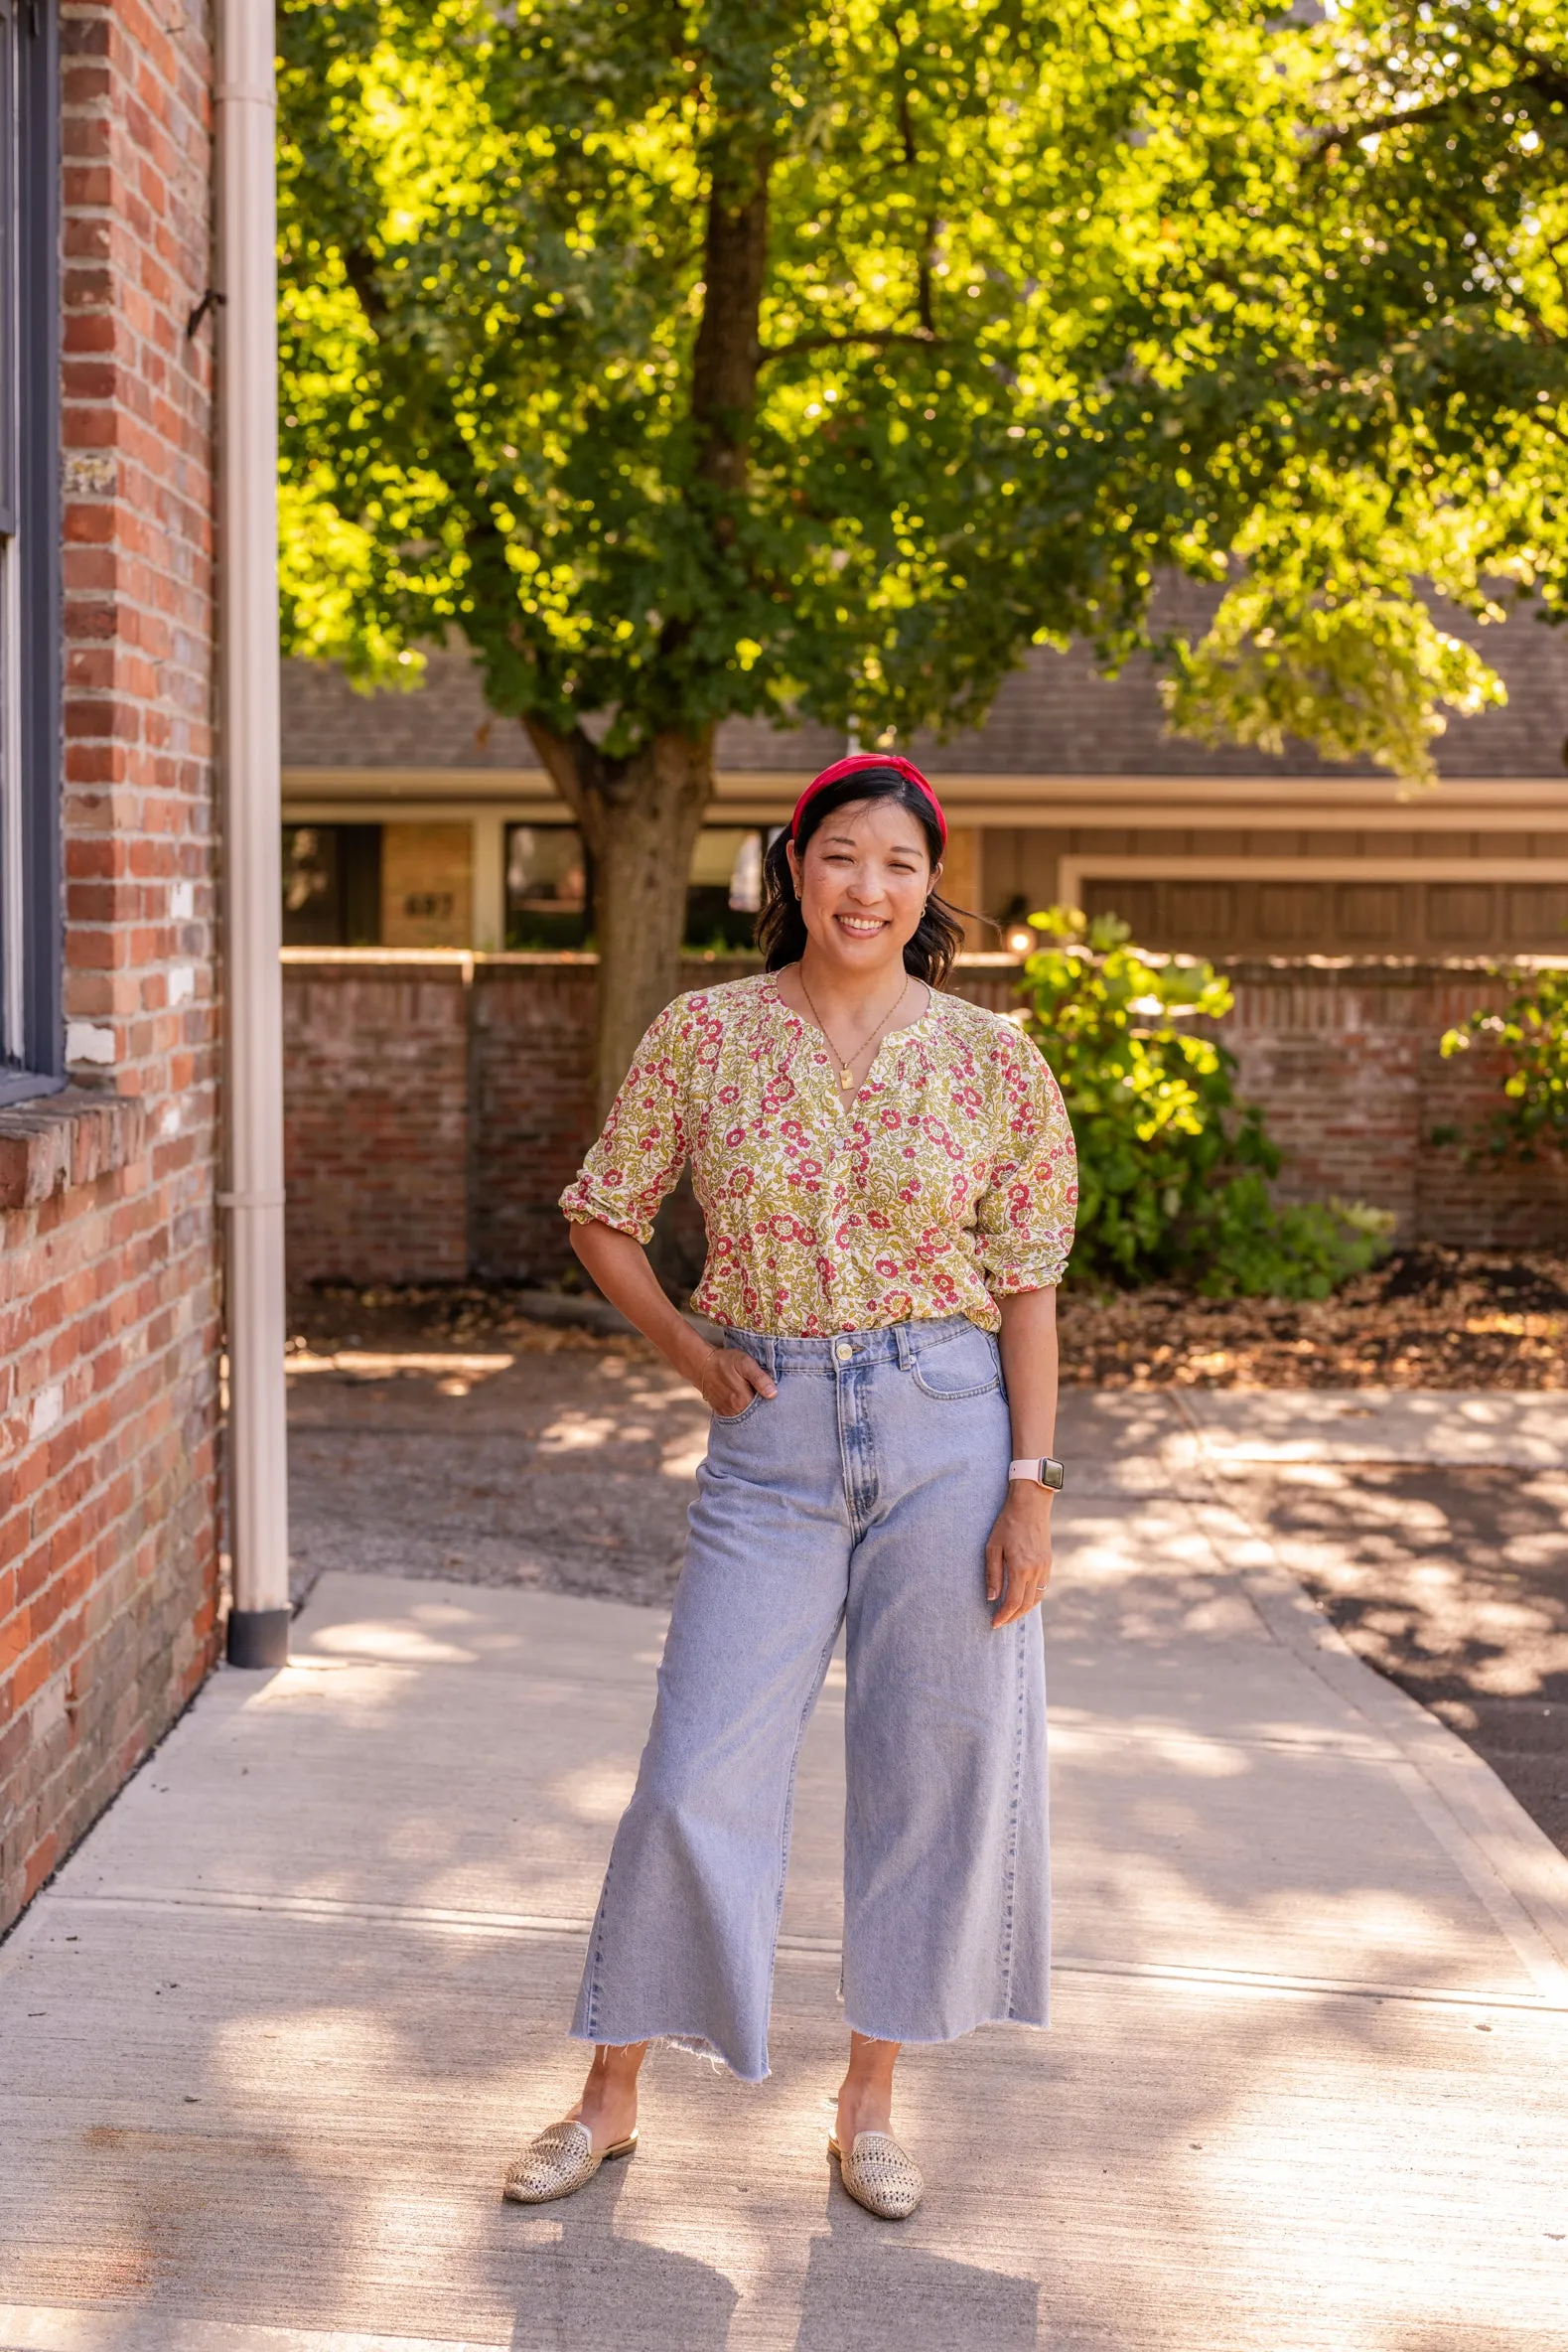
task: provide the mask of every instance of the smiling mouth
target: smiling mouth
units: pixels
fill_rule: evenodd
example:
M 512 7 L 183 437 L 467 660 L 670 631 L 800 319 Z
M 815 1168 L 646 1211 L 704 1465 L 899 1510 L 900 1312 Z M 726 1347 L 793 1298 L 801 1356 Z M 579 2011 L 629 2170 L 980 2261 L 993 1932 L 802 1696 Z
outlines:
M 885 919 L 858 917 L 840 914 L 835 917 L 835 922 L 853 936 L 868 937 L 874 936 L 887 927 Z

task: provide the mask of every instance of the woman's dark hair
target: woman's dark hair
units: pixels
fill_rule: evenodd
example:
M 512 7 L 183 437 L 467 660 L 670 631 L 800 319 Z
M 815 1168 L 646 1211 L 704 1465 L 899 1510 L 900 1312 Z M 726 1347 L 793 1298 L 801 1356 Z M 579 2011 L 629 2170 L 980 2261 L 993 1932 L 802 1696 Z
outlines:
M 826 816 L 847 805 L 889 800 L 907 811 L 919 822 L 933 868 L 942 856 L 942 839 L 931 806 L 920 790 L 896 769 L 864 769 L 824 787 L 811 798 L 801 815 L 794 845 L 800 852 Z M 772 843 L 765 857 L 763 904 L 756 923 L 756 938 L 770 972 L 799 959 L 806 946 L 807 935 L 787 861 L 788 828 Z M 927 898 L 919 927 L 904 949 L 904 964 L 910 975 L 940 987 L 963 945 L 964 933 L 955 912 L 933 893 Z

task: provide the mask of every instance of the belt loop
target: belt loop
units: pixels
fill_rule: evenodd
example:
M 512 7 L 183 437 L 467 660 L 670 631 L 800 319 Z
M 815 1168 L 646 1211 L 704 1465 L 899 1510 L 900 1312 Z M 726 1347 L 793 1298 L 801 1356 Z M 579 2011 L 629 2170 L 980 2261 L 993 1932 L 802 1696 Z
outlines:
M 899 1367 L 903 1371 L 908 1371 L 913 1361 L 914 1351 L 911 1341 L 911 1328 L 908 1322 L 901 1322 L 894 1327 Z
M 766 1354 L 766 1369 L 771 1379 L 777 1380 L 779 1376 L 778 1351 L 778 1341 L 775 1335 L 764 1335 Z

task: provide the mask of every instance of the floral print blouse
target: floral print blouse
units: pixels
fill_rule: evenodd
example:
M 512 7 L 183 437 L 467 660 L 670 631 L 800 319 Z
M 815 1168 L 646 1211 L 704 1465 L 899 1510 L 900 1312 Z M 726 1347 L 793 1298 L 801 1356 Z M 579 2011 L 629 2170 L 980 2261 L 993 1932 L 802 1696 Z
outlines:
M 1000 1326 L 997 1298 L 1059 1283 L 1070 1249 L 1076 1200 L 1075 1146 L 1056 1082 L 1042 1055 L 1011 1020 L 934 990 L 926 1015 L 884 1039 L 862 1091 L 846 1107 L 821 1033 L 784 1003 L 772 973 L 677 997 L 647 1030 L 599 1138 L 560 1204 L 572 1222 L 599 1221 L 648 1243 L 655 1213 L 688 1161 L 707 1229 L 707 1261 L 691 1304 L 717 1324 L 780 1336 L 812 1337 L 963 1314 L 987 1330 Z

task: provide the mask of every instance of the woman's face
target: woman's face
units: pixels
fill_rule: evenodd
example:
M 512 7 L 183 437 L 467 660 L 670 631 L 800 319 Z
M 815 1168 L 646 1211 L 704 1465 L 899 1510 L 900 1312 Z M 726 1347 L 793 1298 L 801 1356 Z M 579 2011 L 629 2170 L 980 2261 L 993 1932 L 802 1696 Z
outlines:
M 802 854 L 789 844 L 788 858 L 808 938 L 827 956 L 848 970 L 870 974 L 885 966 L 902 967 L 903 950 L 920 925 L 927 896 L 935 886 L 942 868 L 931 864 L 923 827 L 912 813 L 888 799 L 875 799 L 843 806 L 825 816 L 808 838 Z

